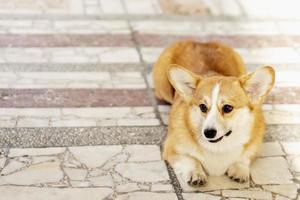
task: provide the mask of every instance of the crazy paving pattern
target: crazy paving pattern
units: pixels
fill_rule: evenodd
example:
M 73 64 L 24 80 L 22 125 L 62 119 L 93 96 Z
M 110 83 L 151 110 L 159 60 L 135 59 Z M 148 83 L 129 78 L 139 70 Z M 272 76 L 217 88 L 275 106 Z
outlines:
M 300 18 L 297 1 L 291 1 L 225 0 L 173 0 L 12 0 L 8 1 L 0 0 L 0 195 L 0 200 L 49 199 L 59 200 L 68 199 L 105 199 L 132 200 L 147 199 L 151 200 L 240 199 L 274 199 L 278 200 L 291 199 L 300 200 L 300 63 Z M 162 50 L 173 41 L 191 39 L 202 41 L 221 41 L 233 46 L 245 59 L 249 72 L 262 65 L 273 65 L 277 74 L 275 87 L 263 107 L 267 125 L 267 132 L 264 144 L 258 158 L 251 167 L 251 179 L 249 183 L 238 184 L 225 177 L 211 177 L 207 186 L 195 189 L 187 186 L 161 158 L 161 146 L 167 130 L 169 105 L 155 99 L 151 77 L 152 66 Z

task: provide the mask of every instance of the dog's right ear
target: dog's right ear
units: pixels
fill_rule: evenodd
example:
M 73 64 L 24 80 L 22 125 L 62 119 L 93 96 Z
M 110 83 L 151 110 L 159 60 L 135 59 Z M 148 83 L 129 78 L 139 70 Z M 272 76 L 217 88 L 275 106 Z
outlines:
M 168 78 L 170 82 L 175 89 L 178 94 L 186 100 L 184 101 L 190 101 L 192 98 L 196 88 L 198 81 L 200 81 L 200 77 L 193 73 L 180 66 L 176 65 L 170 65 L 169 67 L 168 74 Z

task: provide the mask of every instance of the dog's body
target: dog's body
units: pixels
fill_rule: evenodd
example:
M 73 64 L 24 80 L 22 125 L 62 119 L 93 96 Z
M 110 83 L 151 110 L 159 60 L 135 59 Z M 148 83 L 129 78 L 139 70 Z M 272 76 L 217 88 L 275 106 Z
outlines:
M 234 180 L 241 182 L 247 181 L 249 177 L 249 165 L 254 158 L 263 139 L 265 126 L 261 106 L 266 96 L 274 84 L 274 70 L 269 67 L 264 67 L 249 75 L 245 74 L 246 70 L 243 62 L 239 55 L 231 48 L 219 43 L 199 43 L 191 41 L 184 41 L 173 44 L 163 52 L 154 66 L 153 75 L 156 97 L 172 104 L 169 120 L 168 134 L 164 146 L 163 158 L 168 161 L 175 170 L 182 174 L 185 180 L 192 186 L 202 185 L 206 183 L 207 175 L 222 175 L 226 173 Z

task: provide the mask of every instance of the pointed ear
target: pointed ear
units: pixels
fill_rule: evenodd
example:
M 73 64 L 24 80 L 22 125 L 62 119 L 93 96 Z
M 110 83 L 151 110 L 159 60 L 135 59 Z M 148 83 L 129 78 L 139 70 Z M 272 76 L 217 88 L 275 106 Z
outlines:
M 176 65 L 170 65 L 168 72 L 168 77 L 170 82 L 175 89 L 178 94 L 186 100 L 184 101 L 190 101 L 195 91 L 198 81 L 200 81 L 200 77 L 193 73 L 180 66 Z
M 258 69 L 252 73 L 241 77 L 240 82 L 248 97 L 252 105 L 259 105 L 263 103 L 266 97 L 272 88 L 274 84 L 275 76 L 275 72 L 273 68 L 268 66 L 266 67 L 262 67 Z

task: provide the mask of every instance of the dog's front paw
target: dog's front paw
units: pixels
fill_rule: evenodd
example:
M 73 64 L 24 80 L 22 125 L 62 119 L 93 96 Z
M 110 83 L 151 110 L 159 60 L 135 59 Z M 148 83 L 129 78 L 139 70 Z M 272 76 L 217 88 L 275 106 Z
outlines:
M 195 187 L 197 187 L 205 185 L 207 182 L 207 176 L 202 168 L 203 167 L 197 167 L 195 170 L 190 172 L 190 177 L 188 181 L 187 182 L 190 186 Z
M 236 162 L 237 163 L 233 163 L 229 168 L 227 172 L 228 177 L 233 180 L 237 182 L 242 183 L 247 182 L 249 179 L 249 165 L 247 165 L 242 163 Z

